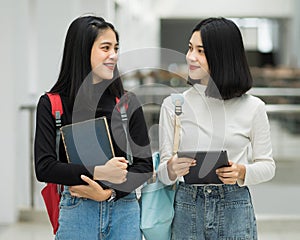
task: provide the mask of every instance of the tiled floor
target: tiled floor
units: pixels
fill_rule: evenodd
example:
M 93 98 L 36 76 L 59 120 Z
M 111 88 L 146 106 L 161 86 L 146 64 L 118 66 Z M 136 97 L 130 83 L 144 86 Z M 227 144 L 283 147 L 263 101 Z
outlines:
M 35 223 L 21 222 L 23 223 L 18 223 L 13 225 L 5 226 L 1 226 L 0 231 L 0 240 L 53 240 L 54 238 L 51 231 L 49 224 L 42 223 L 38 223 L 34 222 Z
M 292 220 L 285 220 L 276 222 L 268 221 L 264 223 L 258 223 L 259 240 L 300 240 L 300 223 L 299 219 L 294 221 Z

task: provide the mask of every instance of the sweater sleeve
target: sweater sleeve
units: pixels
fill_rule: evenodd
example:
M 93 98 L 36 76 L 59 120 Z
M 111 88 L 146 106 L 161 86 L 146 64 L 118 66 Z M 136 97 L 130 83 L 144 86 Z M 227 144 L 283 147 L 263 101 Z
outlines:
M 62 142 L 60 142 L 60 152 L 59 150 L 60 161 L 57 160 L 56 151 L 56 132 L 55 121 L 51 113 L 51 106 L 49 98 L 44 94 L 40 99 L 37 106 L 36 121 L 36 128 L 34 144 L 34 151 L 35 171 L 38 181 L 55 183 L 60 184 L 69 185 L 69 186 L 73 185 L 86 184 L 85 182 L 80 179 L 80 175 L 83 174 L 89 177 L 92 177 L 90 172 L 84 166 L 80 165 L 71 164 L 61 161 L 66 158 L 66 157 Z
M 252 147 L 252 159 L 253 163 L 246 165 L 246 173 L 244 181 L 239 181 L 238 184 L 243 186 L 244 185 L 252 185 L 260 183 L 265 182 L 273 178 L 275 174 L 275 162 L 272 156 L 272 149 L 270 135 L 270 128 L 268 119 L 265 107 L 265 105 L 262 101 L 258 106 L 253 119 L 252 124 L 252 128 L 250 134 L 250 139 Z

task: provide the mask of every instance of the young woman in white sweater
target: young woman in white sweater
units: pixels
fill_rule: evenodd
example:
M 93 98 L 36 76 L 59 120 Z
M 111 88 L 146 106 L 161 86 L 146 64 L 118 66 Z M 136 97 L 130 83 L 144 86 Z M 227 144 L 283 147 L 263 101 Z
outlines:
M 190 169 L 196 165 L 196 160 L 189 158 L 178 158 L 177 154 L 172 154 L 174 127 L 174 106 L 170 97 L 165 99 L 161 108 L 160 121 L 160 131 L 159 135 L 161 162 L 158 173 L 159 179 L 164 183 L 169 185 L 179 181 L 174 204 L 175 212 L 172 228 L 172 240 L 195 239 L 199 240 L 206 239 L 257 239 L 256 221 L 249 191 L 247 186 L 261 183 L 272 179 L 275 173 L 275 165 L 272 155 L 269 124 L 264 103 L 259 99 L 246 93 L 252 86 L 252 79 L 247 62 L 241 34 L 237 26 L 230 20 L 223 18 L 208 18 L 197 24 L 192 32 L 186 57 L 189 70 L 189 81 L 192 87 L 183 93 L 184 103 L 182 107 L 180 140 L 179 151 L 219 151 L 226 150 L 229 158 L 229 166 L 221 168 L 215 171 L 222 184 L 188 184 L 184 182 L 183 176 L 189 173 Z

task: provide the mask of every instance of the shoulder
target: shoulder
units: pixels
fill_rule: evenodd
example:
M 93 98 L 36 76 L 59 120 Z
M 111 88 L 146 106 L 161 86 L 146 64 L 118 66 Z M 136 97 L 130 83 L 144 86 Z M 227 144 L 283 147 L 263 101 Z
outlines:
M 173 111 L 173 105 L 174 107 L 171 95 L 163 99 L 162 105 L 161 108 L 164 109 L 168 109 L 169 111 Z
M 138 97 L 135 93 L 127 91 L 127 92 L 124 93 L 117 103 L 116 108 L 119 112 L 119 107 L 124 105 L 129 116 L 134 115 L 138 116 L 142 114 L 143 114 L 142 104 Z
M 46 124 L 47 126 L 51 126 L 49 124 L 51 123 L 52 125 L 52 122 L 48 122 L 54 117 L 52 117 L 52 113 L 51 104 L 47 94 L 42 94 L 44 95 L 41 95 L 38 101 L 36 111 L 36 119 L 37 125 L 42 126 L 40 125 Z
M 182 95 L 183 99 L 183 106 L 187 100 L 187 103 L 196 97 L 198 97 L 199 93 L 192 87 L 190 87 L 182 93 L 178 92 L 174 94 L 177 94 Z M 164 98 L 163 103 L 162 102 L 163 107 L 165 107 L 170 108 L 174 106 L 172 97 L 170 94 L 168 97 Z
M 255 116 L 261 114 L 266 113 L 266 107 L 264 102 L 259 98 L 255 96 L 249 94 L 245 94 L 240 97 L 235 98 L 230 100 L 225 100 L 230 102 L 228 106 L 232 106 L 230 108 L 235 110 L 235 111 L 248 116 Z
M 42 95 L 41 95 L 38 101 L 37 108 L 38 109 L 48 108 L 50 109 L 51 107 L 50 100 L 47 94 L 46 93 Z
M 44 94 L 40 96 L 38 103 L 49 105 L 51 105 L 50 103 L 50 99 L 47 93 L 44 93 Z M 66 96 L 61 95 L 59 94 L 61 101 L 64 104 L 69 104 L 69 98 Z
M 245 103 L 251 107 L 255 108 L 260 107 L 264 107 L 265 105 L 265 103 L 259 98 L 255 96 L 248 94 L 244 94 L 242 97 L 242 99 Z
M 138 101 L 138 98 L 136 94 L 130 91 L 126 91 L 123 96 L 124 97 L 129 101 L 134 101 L 134 102 Z
M 123 96 L 122 96 L 120 100 L 120 104 L 123 104 L 124 103 L 129 105 L 127 106 L 131 109 L 135 109 L 141 107 L 141 103 L 139 99 L 138 100 L 138 96 L 134 93 L 129 91 L 126 91 Z
M 37 110 L 41 111 L 42 110 L 47 110 L 51 111 L 52 107 L 51 108 L 51 103 L 48 95 L 46 94 L 48 93 L 43 93 L 45 94 L 41 95 L 38 101 L 37 106 Z M 68 98 L 64 96 L 60 96 L 64 111 L 66 110 L 67 106 L 69 106 L 68 103 Z

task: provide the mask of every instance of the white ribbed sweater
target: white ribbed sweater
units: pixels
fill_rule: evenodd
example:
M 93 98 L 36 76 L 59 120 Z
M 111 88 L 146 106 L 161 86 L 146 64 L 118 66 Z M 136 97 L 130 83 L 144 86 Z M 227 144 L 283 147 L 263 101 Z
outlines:
M 237 181 L 240 186 L 257 184 L 272 179 L 275 173 L 275 163 L 272 156 L 272 149 L 270 137 L 270 127 L 264 104 L 259 98 L 246 94 L 240 97 L 224 101 L 212 98 L 206 97 L 204 93 L 206 86 L 198 84 L 195 85 L 183 93 L 185 102 L 182 107 L 184 113 L 180 116 L 181 120 L 181 129 L 179 151 L 187 151 L 198 150 L 202 151 L 217 150 L 227 150 L 229 159 L 236 163 L 246 165 L 246 173 L 244 181 Z M 172 154 L 174 127 L 174 107 L 170 96 L 163 100 L 160 114 L 159 133 L 159 141 L 161 161 L 158 172 L 159 179 L 164 183 L 169 185 L 175 182 L 169 179 L 167 171 L 167 161 L 171 158 Z M 183 182 L 183 177 L 179 179 Z

